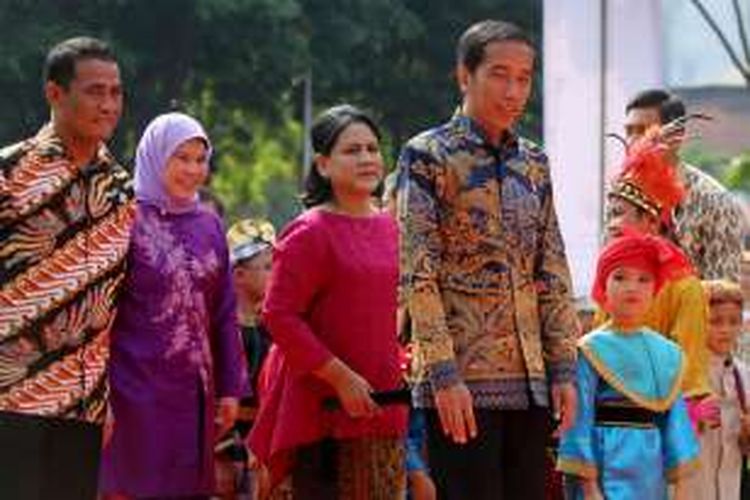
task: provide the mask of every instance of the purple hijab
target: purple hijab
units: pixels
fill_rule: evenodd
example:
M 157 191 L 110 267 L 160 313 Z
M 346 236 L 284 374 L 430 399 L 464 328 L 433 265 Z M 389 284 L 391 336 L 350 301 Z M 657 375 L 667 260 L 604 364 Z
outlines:
M 201 124 L 193 118 L 182 113 L 174 112 L 160 115 L 150 122 L 146 128 L 139 142 L 136 153 L 134 186 L 136 198 L 139 202 L 150 204 L 170 212 L 185 212 L 194 210 L 198 205 L 198 195 L 188 203 L 171 198 L 165 190 L 163 182 L 163 174 L 169 158 L 182 143 L 194 138 L 201 138 L 206 142 L 209 159 L 212 152 L 212 146 Z

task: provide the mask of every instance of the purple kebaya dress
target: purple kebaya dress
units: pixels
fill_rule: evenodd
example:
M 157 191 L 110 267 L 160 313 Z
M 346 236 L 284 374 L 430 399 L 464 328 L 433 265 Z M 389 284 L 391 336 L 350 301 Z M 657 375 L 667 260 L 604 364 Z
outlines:
M 127 264 L 129 268 L 113 329 L 110 365 L 111 403 L 115 419 L 114 433 L 103 457 L 103 491 L 139 496 L 209 494 L 213 483 L 212 456 L 214 397 L 241 395 L 244 368 L 235 317 L 235 307 L 223 234 L 219 220 L 205 209 L 186 214 L 161 215 L 158 209 L 139 205 Z
M 135 497 L 173 497 L 211 494 L 213 487 L 213 455 L 215 399 L 219 397 L 240 397 L 246 390 L 246 372 L 236 317 L 236 302 L 231 281 L 231 272 L 222 224 L 214 213 L 195 204 L 173 211 L 142 194 L 139 198 L 127 261 L 127 273 L 118 302 L 118 310 L 112 330 L 109 374 L 111 389 L 110 401 L 115 421 L 112 438 L 103 451 L 100 488 L 103 493 L 117 493 Z M 187 127 L 184 134 L 168 138 L 173 144 L 164 150 L 160 163 L 191 133 L 203 136 Z M 164 133 L 157 135 L 154 148 L 164 148 Z M 159 182 L 159 172 L 155 170 L 148 182 Z M 140 145 L 136 169 L 143 168 Z M 135 196 L 139 196 L 137 174 Z

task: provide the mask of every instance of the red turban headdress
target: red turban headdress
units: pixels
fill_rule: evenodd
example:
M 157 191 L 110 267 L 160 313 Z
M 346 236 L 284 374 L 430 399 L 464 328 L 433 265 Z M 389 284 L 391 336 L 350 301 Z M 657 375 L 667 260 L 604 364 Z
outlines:
M 603 248 L 598 259 L 596 275 L 591 297 L 603 308 L 606 303 L 606 281 L 610 274 L 616 269 L 623 266 L 633 267 L 651 272 L 655 278 L 657 292 L 667 280 L 680 278 L 693 272 L 689 259 L 678 246 L 663 237 L 652 235 L 643 234 L 628 228 L 622 236 L 615 238 Z

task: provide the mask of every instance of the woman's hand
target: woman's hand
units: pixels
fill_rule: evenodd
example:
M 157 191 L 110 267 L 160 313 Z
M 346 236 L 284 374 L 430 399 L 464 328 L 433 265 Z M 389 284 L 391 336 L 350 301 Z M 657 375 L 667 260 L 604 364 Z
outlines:
M 217 436 L 223 436 L 228 430 L 232 428 L 238 416 L 239 410 L 239 403 L 237 398 L 229 397 L 221 397 L 218 402 L 215 422 L 217 425 Z
M 255 474 L 255 486 L 253 489 L 253 500 L 264 500 L 268 498 L 271 493 L 271 484 L 269 472 L 266 466 L 259 464 L 256 469 L 253 469 Z
M 352 418 L 370 418 L 380 413 L 380 408 L 373 400 L 370 394 L 373 390 L 367 381 L 337 358 L 333 358 L 313 373 L 333 387 L 344 411 Z
M 102 448 L 106 448 L 108 446 L 114 432 L 115 421 L 113 413 L 110 406 L 108 405 L 105 420 L 102 430 Z

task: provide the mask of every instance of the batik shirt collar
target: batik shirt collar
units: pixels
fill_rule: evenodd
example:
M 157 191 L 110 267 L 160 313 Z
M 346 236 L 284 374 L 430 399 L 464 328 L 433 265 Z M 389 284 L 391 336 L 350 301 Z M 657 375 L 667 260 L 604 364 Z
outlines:
M 519 152 L 519 137 L 513 129 L 506 130 L 501 137 L 499 144 L 493 144 L 487 137 L 484 131 L 476 120 L 466 115 L 463 109 L 459 107 L 455 112 L 451 120 L 456 132 L 464 137 L 471 143 L 475 145 L 497 153 L 501 157 L 513 156 Z

